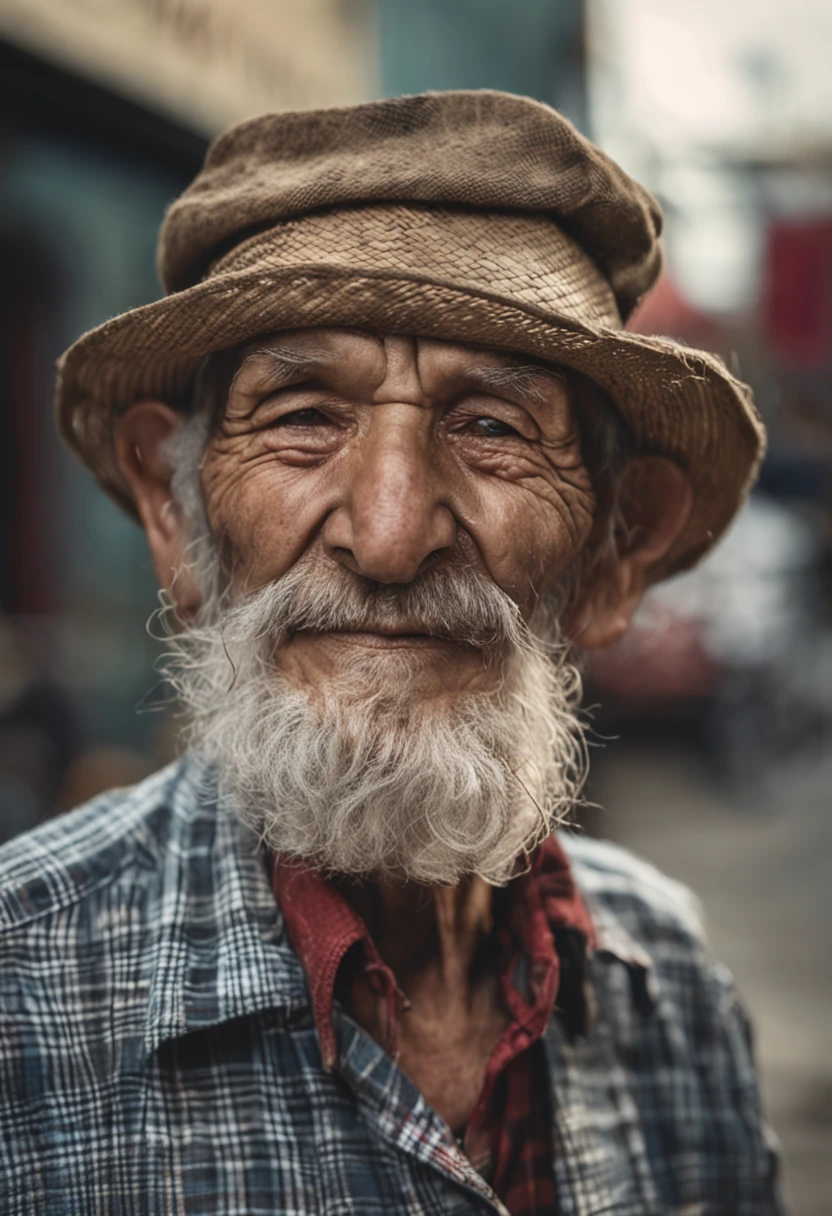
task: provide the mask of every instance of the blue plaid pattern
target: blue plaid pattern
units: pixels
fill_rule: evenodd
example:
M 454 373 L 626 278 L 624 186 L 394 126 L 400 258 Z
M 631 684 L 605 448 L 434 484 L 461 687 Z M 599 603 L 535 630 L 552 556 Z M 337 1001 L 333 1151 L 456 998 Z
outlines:
M 0 1210 L 7 1216 L 209 1216 L 505 1213 L 504 1207 L 462 1154 L 448 1129 L 392 1060 L 340 1008 L 335 1013 L 340 1066 L 324 1073 L 303 972 L 285 936 L 256 840 L 234 817 L 219 811 L 197 762 L 185 758 L 131 791 L 115 791 L 12 842 L 0 852 Z M 686 891 L 618 848 L 571 836 L 564 841 L 599 934 L 589 969 L 597 1013 L 590 1035 L 571 1044 L 554 1016 L 544 1039 L 552 1095 L 554 1163 L 559 1212 L 567 1216 L 769 1216 L 780 1213 L 774 1152 L 762 1124 L 747 1025 L 729 976 L 705 951 L 695 905 Z

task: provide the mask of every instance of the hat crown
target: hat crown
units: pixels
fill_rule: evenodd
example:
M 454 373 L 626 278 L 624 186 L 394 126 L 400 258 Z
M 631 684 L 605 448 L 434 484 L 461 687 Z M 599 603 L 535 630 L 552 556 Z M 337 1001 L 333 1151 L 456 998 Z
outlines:
M 661 269 L 661 212 L 656 200 L 552 108 L 530 99 L 493 91 L 458 91 L 412 96 L 335 109 L 264 115 L 236 126 L 215 141 L 198 176 L 170 208 L 160 233 L 158 260 L 159 275 L 167 292 L 183 290 L 202 279 L 212 262 L 252 233 L 321 209 L 390 202 L 536 214 L 561 227 L 585 250 L 608 280 L 624 320 L 655 281 Z

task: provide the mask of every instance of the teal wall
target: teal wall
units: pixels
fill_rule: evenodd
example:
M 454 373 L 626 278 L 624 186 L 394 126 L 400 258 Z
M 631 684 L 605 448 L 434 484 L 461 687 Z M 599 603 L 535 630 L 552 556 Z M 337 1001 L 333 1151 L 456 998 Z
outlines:
M 583 58 L 583 6 L 581 0 L 378 0 L 381 91 L 386 96 L 449 88 L 492 88 L 532 96 L 561 108 L 583 130 L 586 124 Z

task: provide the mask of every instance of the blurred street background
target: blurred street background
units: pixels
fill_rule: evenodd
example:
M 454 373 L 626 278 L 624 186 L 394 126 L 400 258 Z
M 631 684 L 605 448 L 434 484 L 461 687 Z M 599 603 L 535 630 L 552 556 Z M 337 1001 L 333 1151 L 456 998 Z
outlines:
M 703 566 L 652 593 L 630 638 L 592 664 L 589 683 L 596 746 L 586 829 L 622 842 L 697 889 L 715 949 L 733 970 L 754 1016 L 768 1110 L 786 1148 L 786 1183 L 796 1216 L 832 1213 L 832 970 L 828 940 L 832 870 L 832 75 L 832 6 L 825 0 L 256 0 L 0 0 L 0 841 L 103 790 L 136 781 L 175 754 L 175 725 L 152 667 L 159 649 L 144 628 L 157 602 L 143 537 L 60 448 L 50 414 L 54 360 L 81 331 L 159 294 L 153 266 L 155 236 L 165 207 L 196 172 L 210 136 L 231 122 L 265 110 L 322 106 L 436 88 L 494 86 L 553 103 L 658 195 L 666 212 L 666 274 L 630 326 L 718 352 L 753 387 L 771 437 L 760 485 L 725 541 Z

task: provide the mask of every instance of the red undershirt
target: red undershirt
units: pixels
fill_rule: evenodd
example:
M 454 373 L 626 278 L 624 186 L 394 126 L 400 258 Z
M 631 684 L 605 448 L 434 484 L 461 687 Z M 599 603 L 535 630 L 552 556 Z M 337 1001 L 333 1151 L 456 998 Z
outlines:
M 483 1088 L 465 1129 L 463 1147 L 472 1163 L 488 1181 L 512 1216 L 539 1216 L 556 1211 L 552 1159 L 550 1087 L 540 1039 L 555 1007 L 571 1033 L 586 1031 L 582 961 L 586 947 L 593 943 L 593 930 L 587 909 L 574 883 L 566 855 L 555 837 L 549 837 L 534 855 L 530 869 L 495 894 L 495 930 L 502 997 L 511 1021 L 488 1061 Z M 398 1053 L 399 1022 L 406 1001 L 392 972 L 379 955 L 363 920 L 330 880 L 275 858 L 273 884 L 290 940 L 303 966 L 311 996 L 324 1069 L 336 1067 L 337 1049 L 332 1017 L 336 986 L 348 952 L 357 946 L 360 967 L 378 1001 L 378 1042 L 394 1059 Z

